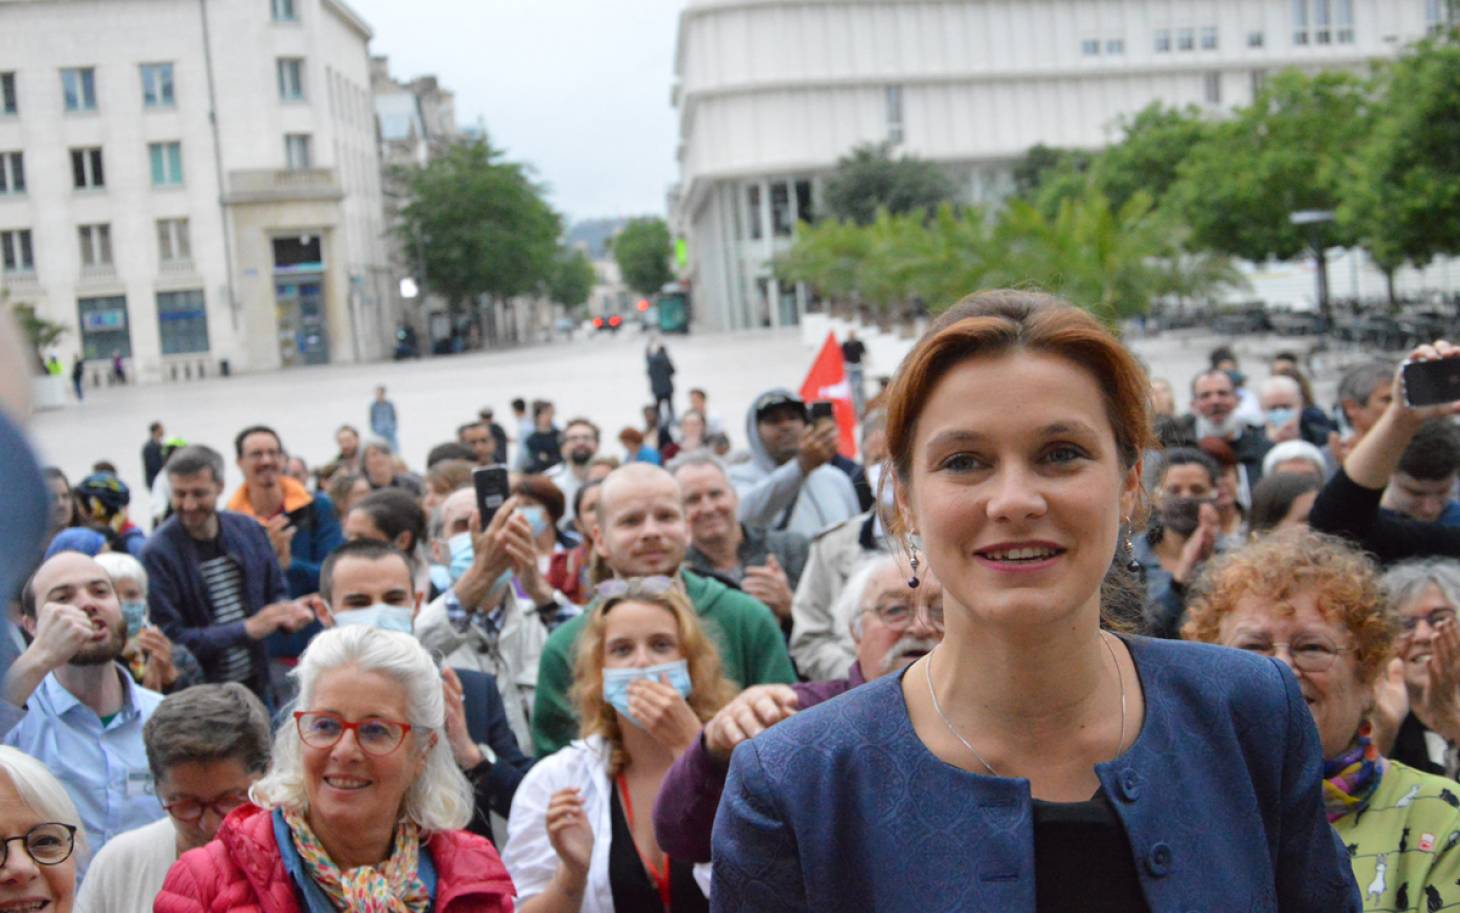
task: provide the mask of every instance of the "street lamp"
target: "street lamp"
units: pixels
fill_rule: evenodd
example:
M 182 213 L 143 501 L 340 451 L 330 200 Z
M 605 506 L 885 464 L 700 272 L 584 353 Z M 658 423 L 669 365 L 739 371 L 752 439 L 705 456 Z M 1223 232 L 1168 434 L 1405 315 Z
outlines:
M 1331 325 L 1325 249 L 1323 242 L 1323 225 L 1333 222 L 1335 218 L 1333 211 L 1321 210 L 1304 210 L 1291 213 L 1289 218 L 1290 224 L 1302 228 L 1308 228 L 1309 241 L 1316 266 L 1316 288 L 1318 308 L 1325 322 Z

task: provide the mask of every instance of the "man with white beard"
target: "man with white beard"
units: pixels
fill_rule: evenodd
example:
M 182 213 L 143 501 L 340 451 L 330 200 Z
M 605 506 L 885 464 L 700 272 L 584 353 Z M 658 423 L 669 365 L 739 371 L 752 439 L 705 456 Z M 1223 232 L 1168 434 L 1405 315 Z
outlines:
M 1262 428 L 1245 423 L 1237 414 L 1238 399 L 1233 381 L 1225 371 L 1213 369 L 1200 372 L 1192 381 L 1192 405 L 1196 440 L 1208 437 L 1219 438 L 1231 445 L 1240 466 L 1238 501 L 1245 506 L 1251 503 L 1250 492 L 1261 478 L 1263 458 L 1273 445 Z

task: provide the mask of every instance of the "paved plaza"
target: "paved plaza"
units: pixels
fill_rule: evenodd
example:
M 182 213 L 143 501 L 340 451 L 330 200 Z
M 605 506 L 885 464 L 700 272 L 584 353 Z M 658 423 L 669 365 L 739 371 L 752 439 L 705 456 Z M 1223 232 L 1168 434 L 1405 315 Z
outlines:
M 651 400 L 644 364 L 645 337 L 632 328 L 615 335 L 605 334 L 513 350 L 364 365 L 321 366 L 183 383 L 89 390 L 85 402 L 35 414 L 30 425 L 45 461 L 59 466 L 75 481 L 87 473 L 95 459 L 110 458 L 133 490 L 139 517 L 146 505 L 139 454 L 151 420 L 162 420 L 170 434 L 217 447 L 229 459 L 229 490 L 241 480 L 232 464 L 232 435 L 250 423 L 267 423 L 279 430 L 287 447 L 314 465 L 334 455 L 333 430 L 346 421 L 367 428 L 367 409 L 376 383 L 385 384 L 400 416 L 400 438 L 407 462 L 420 468 L 430 447 L 453 437 L 455 427 L 489 404 L 511 435 L 509 401 L 516 397 L 554 400 L 559 420 L 586 414 L 603 426 L 605 452 L 618 453 L 617 430 L 641 423 L 640 408 Z M 792 329 L 669 337 L 665 342 L 676 365 L 677 407 L 684 408 L 688 388 L 698 386 L 707 389 L 713 411 L 723 418 L 737 448 L 744 445 L 744 409 L 757 393 L 775 384 L 798 388 L 816 352 Z M 1187 331 L 1132 342 L 1154 375 L 1172 380 L 1183 407 L 1187 381 L 1220 337 Z M 1254 381 L 1266 375 L 1266 357 L 1282 347 L 1306 351 L 1306 341 L 1276 336 L 1238 340 L 1237 349 Z M 1322 403 L 1331 402 L 1338 361 L 1331 358 L 1315 384 Z M 868 377 L 891 372 L 893 365 L 871 365 Z

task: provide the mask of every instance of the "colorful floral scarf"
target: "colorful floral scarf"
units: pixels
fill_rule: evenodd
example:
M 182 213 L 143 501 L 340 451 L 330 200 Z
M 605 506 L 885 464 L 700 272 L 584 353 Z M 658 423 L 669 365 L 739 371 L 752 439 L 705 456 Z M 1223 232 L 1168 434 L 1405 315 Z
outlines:
M 1335 758 L 1324 762 L 1323 777 L 1323 789 L 1328 821 L 1332 823 L 1343 816 L 1362 812 L 1380 783 L 1386 764 L 1369 737 L 1369 727 L 1366 723 L 1361 729 L 1355 744 Z
M 326 894 L 338 910 L 354 913 L 425 913 L 431 903 L 428 891 L 418 874 L 420 843 L 418 826 L 406 820 L 397 826 L 390 857 L 380 866 L 363 866 L 342 871 L 329 856 L 301 813 L 285 808 L 284 817 L 291 832 L 293 842 L 310 876 Z

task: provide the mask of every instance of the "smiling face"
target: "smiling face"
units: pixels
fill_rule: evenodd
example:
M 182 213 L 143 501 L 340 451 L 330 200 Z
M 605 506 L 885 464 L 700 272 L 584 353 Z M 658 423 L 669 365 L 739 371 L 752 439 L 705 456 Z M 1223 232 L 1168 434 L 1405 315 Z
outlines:
M 58 603 L 73 606 L 83 611 L 91 621 L 93 632 L 86 645 L 71 658 L 71 665 L 99 665 L 113 661 L 120 653 L 125 643 L 126 627 L 114 587 L 105 569 L 92 558 L 76 552 L 63 552 L 46 561 L 36 573 L 31 584 L 37 607 L 47 603 Z M 36 630 L 36 618 L 27 617 L 22 622 L 33 637 Z
M 259 431 L 250 434 L 243 439 L 238 464 L 247 484 L 252 488 L 270 488 L 276 486 L 285 466 L 285 458 L 277 438 L 272 433 Z
M 331 748 L 314 748 L 303 744 L 299 745 L 311 827 L 326 846 L 352 844 L 356 835 L 378 831 L 383 822 L 397 822 L 405 795 L 424 768 L 427 756 L 418 729 L 411 729 L 393 752 L 378 756 L 361 751 L 355 731 L 346 731 Z M 385 674 L 346 666 L 321 674 L 308 704 L 301 709 L 336 712 L 346 722 L 358 722 L 371 718 L 408 722 L 404 687 Z
M 213 477 L 211 470 L 204 470 L 187 475 L 169 474 L 171 508 L 185 531 L 194 539 L 205 540 L 215 538 L 218 530 L 217 511 L 217 500 L 221 493 L 221 482 Z
M 933 389 L 918 419 L 912 448 L 910 486 L 898 485 L 898 499 L 910 529 L 922 537 L 930 566 L 943 583 L 951 627 L 962 623 L 964 613 L 982 624 L 1041 625 L 1084 611 L 1099 614 L 1099 589 L 1114 554 L 1120 520 L 1133 509 L 1139 486 L 1139 468 L 1122 469 L 1104 401 L 1092 374 L 1062 357 L 1017 351 L 997 357 L 968 359 L 952 368 Z
M 1353 637 L 1342 624 L 1324 616 L 1313 593 L 1304 590 L 1291 595 L 1283 606 L 1264 596 L 1250 594 L 1242 597 L 1223 619 L 1218 632 L 1220 644 L 1274 655 L 1292 669 L 1319 731 L 1324 759 L 1335 758 L 1353 743 L 1361 722 L 1372 705 L 1372 685 L 1360 682 Z M 1306 652 L 1321 654 L 1325 649 L 1341 651 L 1324 670 L 1304 670 L 1294 663 L 1294 656 Z
M 1415 597 L 1400 607 L 1398 613 L 1407 628 L 1413 624 L 1412 630 L 1407 630 L 1398 643 L 1399 655 L 1404 661 L 1405 680 L 1412 700 L 1423 692 L 1429 681 L 1428 662 L 1432 655 L 1434 639 L 1437 633 L 1434 624 L 1454 624 L 1456 610 L 1437 585 L 1430 584 Z
M 4 866 L 0 868 L 0 910 L 38 910 L 44 913 L 69 913 L 74 903 L 76 875 L 76 854 L 59 864 L 47 866 L 35 863 L 24 848 L 23 843 L 17 840 L 7 844 L 7 857 Z M 16 789 L 7 775 L 0 773 L 0 838 L 21 837 L 33 826 L 49 822 L 32 809 Z
M 737 517 L 738 501 L 733 487 L 719 467 L 708 464 L 690 464 L 679 470 L 675 476 L 683 493 L 683 502 L 693 541 L 712 542 L 721 541 L 735 532 L 738 522 Z
M 634 464 L 616 472 L 603 482 L 600 506 L 604 522 L 595 529 L 595 547 L 617 575 L 622 577 L 673 575 L 683 560 L 689 538 L 678 485 L 670 475 L 656 467 Z

